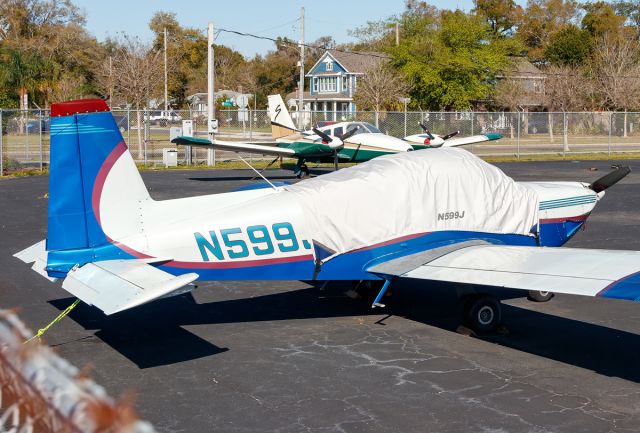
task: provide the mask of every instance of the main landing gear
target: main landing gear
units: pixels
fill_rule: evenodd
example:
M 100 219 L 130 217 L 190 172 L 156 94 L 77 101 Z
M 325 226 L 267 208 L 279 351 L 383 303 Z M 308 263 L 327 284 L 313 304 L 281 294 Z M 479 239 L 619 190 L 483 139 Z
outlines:
M 295 176 L 298 178 L 308 177 L 310 173 L 304 158 L 300 158 L 297 162 L 294 171 Z
M 501 324 L 502 317 L 501 304 L 499 300 L 491 296 L 484 294 L 473 294 L 462 297 L 464 321 L 467 326 L 476 332 L 481 333 L 485 333 L 493 331 Z
M 476 332 L 481 333 L 487 333 L 496 330 L 501 324 L 502 317 L 501 304 L 499 300 L 489 295 L 472 293 L 473 294 L 466 294 L 460 297 L 462 301 L 464 321 L 467 326 Z M 547 302 L 555 295 L 551 292 L 545 291 L 532 291 L 528 292 L 527 298 L 531 301 L 536 302 Z

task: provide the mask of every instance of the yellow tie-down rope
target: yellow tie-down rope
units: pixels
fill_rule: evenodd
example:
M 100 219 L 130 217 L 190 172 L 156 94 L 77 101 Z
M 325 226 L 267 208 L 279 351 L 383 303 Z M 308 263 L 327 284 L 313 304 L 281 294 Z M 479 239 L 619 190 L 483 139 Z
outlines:
M 25 344 L 31 341 L 36 338 L 40 338 L 46 331 L 61 320 L 67 315 L 80 303 L 80 299 L 76 299 L 72 304 L 59 314 L 56 318 L 43 328 L 39 329 L 37 333 L 32 337 L 25 341 L 23 344 Z

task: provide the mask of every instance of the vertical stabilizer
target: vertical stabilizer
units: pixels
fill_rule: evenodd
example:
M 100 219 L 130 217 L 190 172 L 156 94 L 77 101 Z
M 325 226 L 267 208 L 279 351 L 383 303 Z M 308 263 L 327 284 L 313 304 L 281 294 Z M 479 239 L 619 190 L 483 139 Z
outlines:
M 91 248 L 107 243 L 108 239 L 101 225 L 100 217 L 101 195 L 109 177 L 111 183 L 115 181 L 126 187 L 120 189 L 120 196 L 116 202 L 105 205 L 118 207 L 120 212 L 135 216 L 135 204 L 149 197 L 138 171 L 106 102 L 97 98 L 53 104 L 51 110 L 49 197 L 47 251 Z M 116 176 L 108 177 L 114 166 L 118 168 Z
M 279 94 L 268 96 L 268 105 L 270 118 L 272 129 L 272 138 L 276 139 L 288 136 L 296 133 L 297 130 L 284 102 L 282 98 Z

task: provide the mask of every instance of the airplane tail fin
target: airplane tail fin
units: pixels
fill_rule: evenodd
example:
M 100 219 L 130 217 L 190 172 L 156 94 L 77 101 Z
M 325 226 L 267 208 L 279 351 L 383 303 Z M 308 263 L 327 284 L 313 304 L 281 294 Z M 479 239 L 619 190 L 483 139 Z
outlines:
M 292 119 L 282 98 L 279 94 L 268 96 L 268 105 L 270 118 L 272 129 L 272 138 L 276 139 L 288 136 L 296 133 L 297 129 Z
M 47 251 L 86 249 L 106 244 L 109 240 L 103 228 L 105 221 L 101 217 L 101 208 L 116 209 L 121 217 L 107 221 L 111 235 L 132 230 L 137 222 L 136 217 L 142 200 L 148 199 L 149 195 L 107 104 L 101 99 L 88 99 L 53 104 L 51 108 L 50 161 Z

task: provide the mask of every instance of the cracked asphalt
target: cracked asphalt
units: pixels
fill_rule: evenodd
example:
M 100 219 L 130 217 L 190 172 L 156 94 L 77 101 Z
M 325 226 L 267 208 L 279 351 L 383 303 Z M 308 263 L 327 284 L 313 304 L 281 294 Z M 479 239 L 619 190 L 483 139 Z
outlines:
M 139 413 L 163 432 L 640 432 L 640 305 L 630 302 L 559 295 L 545 304 L 530 303 L 519 291 L 497 290 L 493 293 L 503 299 L 505 329 L 500 333 L 476 337 L 457 332 L 460 321 L 460 308 L 452 286 L 407 280 L 393 286 L 384 310 L 371 310 L 370 301 L 344 296 L 350 284 L 330 283 L 323 291 L 304 282 L 204 282 L 193 294 L 164 300 L 108 318 L 97 310 L 82 304 L 47 334 L 45 341 L 78 367 L 90 366 L 93 377 L 115 397 L 134 392 Z M 20 316 L 33 330 L 43 326 L 73 301 L 59 286 L 48 282 L 10 255 L 46 237 L 47 177 L 0 180 L 0 306 L 18 308 Z M 582 231 L 569 244 L 574 247 L 640 250 L 640 161 L 625 161 L 634 172 L 608 192 Z M 146 172 L 142 174 L 154 198 L 161 199 L 228 191 L 251 182 L 252 173 L 246 170 Z M 517 180 L 593 180 L 607 172 L 612 162 L 507 163 L 498 165 Z M 289 171 L 269 170 L 270 179 L 294 181 Z

